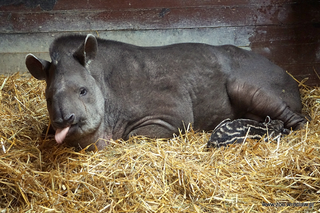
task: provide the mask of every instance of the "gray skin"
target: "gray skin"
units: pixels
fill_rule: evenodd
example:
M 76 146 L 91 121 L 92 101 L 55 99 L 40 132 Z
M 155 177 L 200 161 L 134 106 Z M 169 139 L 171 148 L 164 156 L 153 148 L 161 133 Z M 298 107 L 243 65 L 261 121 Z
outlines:
M 282 120 L 286 128 L 299 129 L 307 120 L 300 114 L 302 106 L 297 83 L 281 68 L 260 55 L 230 45 L 214 46 L 204 44 L 190 43 L 176 44 L 158 47 L 141 47 L 115 41 L 99 39 L 90 34 L 86 36 L 74 35 L 59 37 L 51 44 L 50 49 L 51 62 L 40 59 L 31 54 L 26 55 L 26 65 L 29 71 L 34 77 L 47 83 L 46 92 L 47 106 L 53 129 L 57 130 L 70 127 L 63 139 L 66 144 L 81 149 L 94 143 L 100 150 L 108 144 L 109 139 L 127 139 L 133 135 L 141 135 L 160 138 L 169 138 L 180 129 L 184 130 L 184 125 L 191 123 L 195 130 L 212 130 L 224 119 L 248 118 L 263 122 L 267 115 L 276 120 Z M 93 144 L 88 149 L 94 149 Z

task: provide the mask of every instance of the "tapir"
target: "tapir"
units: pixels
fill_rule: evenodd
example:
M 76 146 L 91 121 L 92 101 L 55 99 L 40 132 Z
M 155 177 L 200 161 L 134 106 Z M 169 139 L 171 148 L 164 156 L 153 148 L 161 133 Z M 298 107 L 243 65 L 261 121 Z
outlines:
M 301 113 L 302 106 L 298 86 L 294 79 L 281 68 L 264 57 L 253 52 L 230 45 L 216 46 L 199 43 L 183 43 L 157 47 L 143 47 L 115 41 L 101 39 L 90 35 L 69 35 L 56 38 L 49 48 L 51 62 L 38 58 L 32 54 L 28 54 L 25 61 L 27 69 L 35 78 L 46 81 L 46 88 L 45 93 L 50 120 L 55 133 L 55 139 L 57 143 L 65 143 L 76 148 L 103 149 L 111 139 L 126 139 L 134 135 L 140 135 L 156 138 L 170 138 L 187 124 L 191 123 L 194 130 L 212 130 L 222 121 L 227 118 L 232 119 L 245 118 L 263 122 L 267 115 L 272 119 L 283 121 L 286 128 L 298 129 L 307 121 Z

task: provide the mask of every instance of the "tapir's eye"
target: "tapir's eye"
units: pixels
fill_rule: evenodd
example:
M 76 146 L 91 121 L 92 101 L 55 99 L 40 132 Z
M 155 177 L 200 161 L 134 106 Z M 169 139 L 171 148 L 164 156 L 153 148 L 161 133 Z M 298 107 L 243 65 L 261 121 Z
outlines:
M 83 87 L 81 88 L 80 89 L 80 96 L 85 96 L 87 93 L 87 89 Z

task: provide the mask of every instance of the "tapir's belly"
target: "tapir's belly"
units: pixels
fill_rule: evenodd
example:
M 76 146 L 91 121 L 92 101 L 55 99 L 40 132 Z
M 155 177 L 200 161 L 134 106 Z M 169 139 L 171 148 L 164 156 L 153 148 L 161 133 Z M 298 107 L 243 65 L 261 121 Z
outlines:
M 236 116 L 229 99 L 225 91 L 220 91 L 220 93 L 212 94 L 208 95 L 207 99 L 203 100 L 203 102 L 194 107 L 194 129 L 199 130 L 206 130 L 206 131 L 214 129 L 214 127 L 218 125 L 221 121 L 227 118 L 234 119 Z
M 226 78 L 222 71 L 215 72 L 215 75 L 212 75 L 212 70 L 208 69 L 209 70 L 203 70 L 201 75 L 197 78 L 198 83 L 192 89 L 194 96 L 192 101 L 193 113 L 193 125 L 194 129 L 199 130 L 211 130 L 223 120 L 227 118 L 232 119 L 236 117 L 235 112 L 229 98 L 226 87 Z

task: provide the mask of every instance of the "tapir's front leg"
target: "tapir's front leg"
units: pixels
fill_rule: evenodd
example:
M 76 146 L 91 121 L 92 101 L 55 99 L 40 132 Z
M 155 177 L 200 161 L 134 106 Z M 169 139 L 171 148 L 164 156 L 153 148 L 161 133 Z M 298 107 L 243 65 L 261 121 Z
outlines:
M 177 118 L 175 121 L 174 118 L 168 118 L 152 116 L 147 116 L 143 118 L 138 120 L 127 126 L 126 130 L 124 134 L 124 139 L 128 139 L 129 137 L 137 135 L 141 135 L 146 136 L 152 138 L 172 138 L 173 134 L 179 132 L 179 128 L 181 129 L 183 128 L 182 123 L 182 119 Z
M 176 127 L 175 131 L 165 128 L 156 124 L 152 125 L 149 125 L 140 127 L 130 132 L 126 139 L 127 139 L 132 136 L 142 135 L 147 137 L 154 138 L 171 138 L 173 137 L 173 133 L 176 133 L 178 130 Z
M 273 91 L 267 91 L 267 89 L 261 87 L 253 86 L 245 82 L 239 81 L 232 81 L 227 84 L 227 88 L 228 94 L 230 98 L 231 103 L 234 107 L 239 113 L 239 117 L 249 118 L 262 121 L 266 116 L 270 116 L 273 120 L 282 120 L 284 123 L 286 128 L 298 129 L 302 127 L 306 121 L 304 117 L 297 112 L 293 112 L 291 108 L 280 97 L 280 95 Z M 243 114 L 240 113 L 243 112 Z

